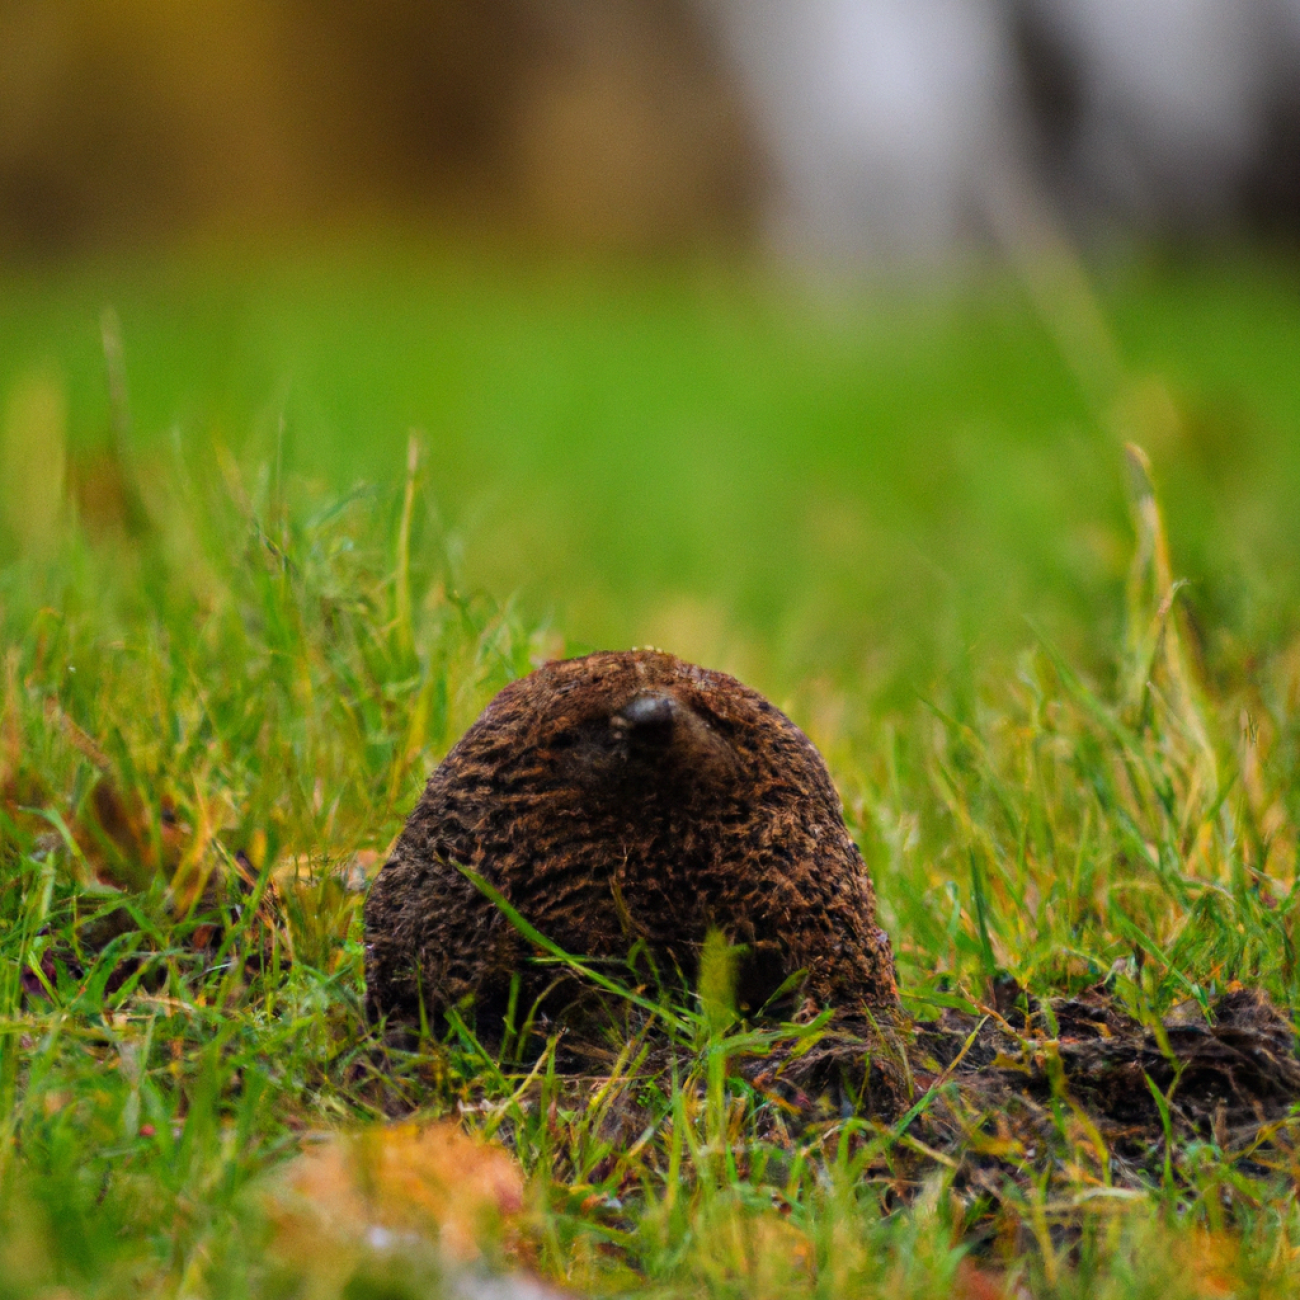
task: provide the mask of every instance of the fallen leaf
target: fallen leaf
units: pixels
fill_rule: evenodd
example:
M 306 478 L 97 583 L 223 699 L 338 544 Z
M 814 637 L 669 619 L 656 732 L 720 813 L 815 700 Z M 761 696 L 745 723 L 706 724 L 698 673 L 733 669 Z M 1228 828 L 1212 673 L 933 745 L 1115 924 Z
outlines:
M 334 1135 L 298 1156 L 284 1171 L 272 1204 L 278 1253 L 308 1267 L 323 1254 L 363 1252 L 369 1246 L 410 1240 L 434 1245 L 449 1264 L 463 1264 L 479 1258 L 489 1244 L 520 1254 L 525 1179 L 516 1161 L 502 1148 L 471 1138 L 455 1123 L 443 1122 L 424 1127 L 409 1123 Z
M 1004 1278 L 1002 1274 L 981 1267 L 967 1257 L 959 1263 L 954 1284 L 954 1300 L 1005 1300 L 1006 1293 Z

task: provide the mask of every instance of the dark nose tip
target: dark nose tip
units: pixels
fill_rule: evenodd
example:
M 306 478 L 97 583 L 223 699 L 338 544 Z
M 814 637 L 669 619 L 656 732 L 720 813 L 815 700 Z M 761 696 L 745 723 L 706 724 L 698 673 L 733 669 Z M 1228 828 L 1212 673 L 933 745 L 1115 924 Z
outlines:
M 635 697 L 624 706 L 616 716 L 615 722 L 620 730 L 624 730 L 632 743 L 651 745 L 666 743 L 671 736 L 678 708 L 676 701 L 671 696 L 656 692 L 646 692 Z

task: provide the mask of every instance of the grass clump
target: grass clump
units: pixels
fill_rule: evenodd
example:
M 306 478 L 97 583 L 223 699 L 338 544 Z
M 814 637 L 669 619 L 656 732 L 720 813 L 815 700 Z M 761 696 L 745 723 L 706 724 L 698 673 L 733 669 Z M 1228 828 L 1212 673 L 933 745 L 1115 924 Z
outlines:
M 54 559 L 17 561 L 4 570 L 5 685 L 0 725 L 0 1111 L 5 1115 L 0 1169 L 15 1216 L 6 1240 L 30 1262 L 1 1269 L 8 1280 L 102 1288 L 120 1276 L 179 1286 L 200 1256 L 219 1271 L 228 1246 L 242 1239 L 236 1207 L 242 1187 L 302 1128 L 374 1112 L 351 1077 L 365 1044 L 355 893 L 421 785 L 427 756 L 468 724 L 486 698 L 529 665 L 529 637 L 512 612 L 449 591 L 394 551 L 394 536 L 411 537 L 413 500 L 368 494 L 283 508 L 268 478 L 246 487 L 229 461 L 168 480 L 174 509 L 138 538 L 73 531 Z
M 1162 1137 L 1124 1173 L 1058 1088 L 1044 1146 L 1032 1150 L 995 1115 L 964 1111 L 964 1145 L 937 1150 L 927 1116 L 954 1092 L 945 1071 L 914 1080 L 916 1105 L 895 1125 L 837 1104 L 804 1114 L 751 1063 L 776 1049 L 818 1051 L 824 1029 L 736 1022 L 720 943 L 693 1002 L 666 1009 L 678 1046 L 666 1057 L 638 1008 L 604 1060 L 576 1077 L 557 1069 L 557 1044 L 526 1064 L 484 1050 L 465 1021 L 411 1053 L 386 1049 L 363 1021 L 359 899 L 429 769 L 501 685 L 564 646 L 549 628 L 460 586 L 457 558 L 429 498 L 415 443 L 399 489 L 325 493 L 274 467 L 249 475 L 225 452 L 173 454 L 139 474 L 124 448 L 79 469 L 81 487 L 0 571 L 4 664 L 0 776 L 0 1296 L 425 1296 L 445 1285 L 420 1262 L 285 1263 L 266 1198 L 275 1171 L 322 1133 L 371 1129 L 396 1112 L 452 1116 L 509 1144 L 529 1178 L 526 1245 L 501 1245 L 575 1291 L 714 1296 L 1289 1294 L 1300 1270 L 1292 1121 L 1278 1121 L 1255 1148 L 1180 1126 L 1177 1088 L 1161 1092 Z M 1108 674 L 1086 674 L 1032 630 L 1018 654 L 970 657 L 915 704 L 821 735 L 879 890 L 909 1008 L 922 1021 L 946 1008 L 1004 1015 L 1007 998 L 1046 1018 L 1042 1000 L 1105 981 L 1136 1021 L 1152 1026 L 1184 1004 L 1203 1011 L 1238 982 L 1264 987 L 1289 1014 L 1298 1004 L 1295 925 L 1300 643 L 1284 619 L 1244 651 L 1188 619 L 1145 459 L 1129 452 L 1134 547 L 1125 622 Z

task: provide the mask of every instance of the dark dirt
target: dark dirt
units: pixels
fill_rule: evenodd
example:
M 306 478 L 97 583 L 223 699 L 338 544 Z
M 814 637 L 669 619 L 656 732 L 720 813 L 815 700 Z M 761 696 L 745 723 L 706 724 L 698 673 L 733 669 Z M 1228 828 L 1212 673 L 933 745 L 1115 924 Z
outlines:
M 1069 1247 L 1091 1205 L 1116 1206 L 1114 1198 L 1159 1187 L 1167 1176 L 1184 1179 L 1200 1142 L 1216 1166 L 1250 1178 L 1296 1178 L 1300 1167 L 1300 1069 L 1291 1022 L 1260 992 L 1239 989 L 1209 1001 L 1209 1017 L 1194 1003 L 1178 1007 L 1159 1024 L 1133 1019 L 1120 999 L 1101 988 L 1035 1005 L 1033 1012 L 974 1016 L 948 1011 L 937 1021 L 883 1026 L 866 1035 L 833 1021 L 811 1047 L 793 1035 L 758 1054 L 735 1053 L 728 1074 L 752 1088 L 758 1106 L 754 1136 L 791 1151 L 826 1138 L 838 1149 L 844 1120 L 867 1119 L 851 1142 L 860 1147 L 875 1136 L 883 1140 L 863 1171 L 891 1204 L 905 1204 L 941 1166 L 951 1172 L 950 1191 L 964 1203 L 971 1246 L 1005 1232 L 1004 1206 L 1022 1227 L 1024 1198 L 1044 1198 L 1045 1222 L 1058 1244 Z M 641 1098 L 659 1096 L 699 1065 L 691 1050 L 666 1043 L 647 1052 L 638 1069 L 614 1083 L 619 1100 L 607 1110 L 601 1135 L 620 1151 L 657 1122 Z M 608 1073 L 627 1034 L 610 1033 L 604 1044 L 569 1042 L 569 1060 L 581 1065 L 563 1086 L 566 1105 L 580 1110 L 588 1096 L 610 1089 Z M 1163 1097 L 1170 1118 L 1167 1130 L 1152 1087 Z
M 1074 1124 L 1074 1141 L 1091 1141 L 1075 1121 L 1091 1123 L 1104 1147 L 1112 1181 L 1117 1186 L 1141 1186 L 1165 1161 L 1166 1123 L 1152 1089 L 1166 1100 L 1170 1136 L 1176 1144 L 1195 1138 L 1212 1144 L 1228 1159 L 1259 1154 L 1259 1143 L 1279 1138 L 1300 1097 L 1300 1066 L 1292 1023 L 1259 991 L 1240 989 L 1210 1000 L 1207 1014 L 1195 1001 L 1182 1004 L 1158 1022 L 1142 1024 L 1101 988 L 1073 998 L 1049 1001 L 1054 1031 L 1040 1007 L 1036 1014 L 978 1020 L 951 1011 L 917 1033 L 912 1053 L 917 1087 L 952 1081 L 946 1097 L 923 1119 L 931 1141 L 953 1151 L 971 1147 L 972 1128 L 1010 1141 L 1004 1152 L 1015 1163 L 1060 1146 Z M 979 1159 L 968 1153 L 972 1175 L 982 1166 Z M 957 1058 L 973 1033 L 974 1039 L 964 1057 Z

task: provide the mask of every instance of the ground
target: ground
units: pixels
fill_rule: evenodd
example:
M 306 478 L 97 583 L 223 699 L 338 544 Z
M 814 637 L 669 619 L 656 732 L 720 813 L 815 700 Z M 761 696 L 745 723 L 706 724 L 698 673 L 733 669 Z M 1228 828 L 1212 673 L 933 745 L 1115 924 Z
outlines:
M 562 268 L 414 249 L 345 248 L 280 258 L 225 253 L 10 278 L 0 308 L 4 430 L 3 700 L 0 717 L 0 1295 L 423 1295 L 422 1275 L 288 1250 L 267 1182 L 314 1135 L 375 1125 L 398 1109 L 453 1115 L 510 1145 L 528 1180 L 522 1223 L 490 1247 L 575 1290 L 695 1295 L 1288 1294 L 1300 1269 L 1289 1121 L 1249 1152 L 1221 1132 L 1169 1133 L 1136 1184 L 1118 1175 L 1066 1091 L 1056 1097 L 1045 1151 L 972 1118 L 970 1145 L 1000 1171 L 995 1187 L 969 1179 L 970 1160 L 925 1151 L 925 1112 L 885 1127 L 842 1106 L 805 1123 L 741 1061 L 764 1047 L 715 994 L 662 1012 L 679 1046 L 677 1077 L 647 1083 L 639 1042 L 595 1081 L 587 1104 L 543 1063 L 530 1080 L 461 1027 L 436 1049 L 386 1056 L 363 1024 L 358 899 L 429 769 L 502 683 L 559 652 L 651 642 L 740 674 L 783 706 L 825 750 L 880 896 L 911 1015 L 978 1014 L 1010 986 L 1037 1000 L 1102 985 L 1143 1025 L 1254 986 L 1294 1015 L 1299 646 L 1294 556 L 1300 537 L 1300 328 L 1294 263 L 1278 255 L 1112 268 L 1100 298 L 1118 368 L 1100 388 L 1060 351 L 1017 284 L 974 273 L 958 289 L 841 291 L 833 300 L 717 267 Z M 646 1123 L 630 1140 L 610 1138 L 625 1100 Z

